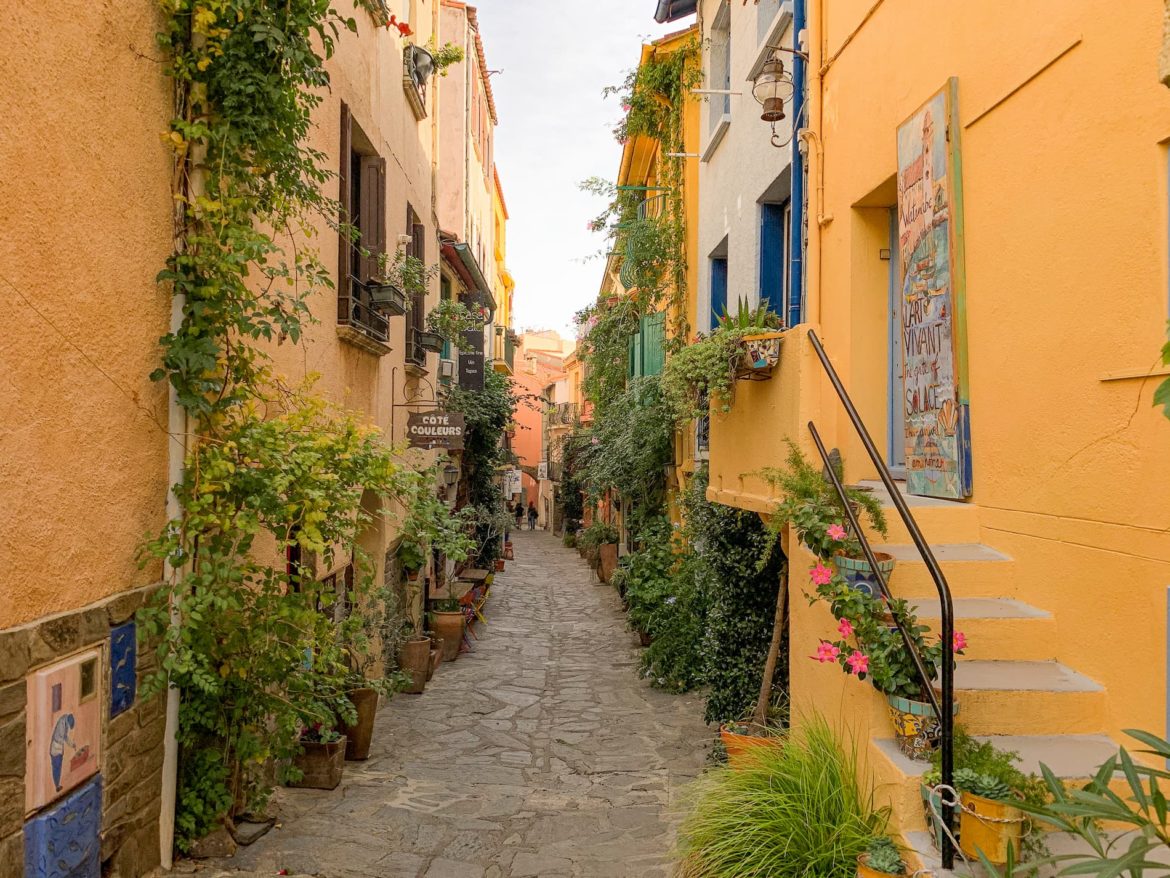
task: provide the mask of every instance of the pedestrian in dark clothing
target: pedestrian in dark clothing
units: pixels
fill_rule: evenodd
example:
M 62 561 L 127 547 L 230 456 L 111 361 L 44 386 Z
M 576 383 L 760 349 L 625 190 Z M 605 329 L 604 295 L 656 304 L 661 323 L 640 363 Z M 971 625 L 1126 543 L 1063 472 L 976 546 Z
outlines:
M 538 514 L 533 501 L 530 500 L 527 513 L 529 528 L 531 530 L 535 530 Z
M 517 501 L 514 507 L 514 513 L 517 530 L 521 530 L 524 514 L 522 503 Z

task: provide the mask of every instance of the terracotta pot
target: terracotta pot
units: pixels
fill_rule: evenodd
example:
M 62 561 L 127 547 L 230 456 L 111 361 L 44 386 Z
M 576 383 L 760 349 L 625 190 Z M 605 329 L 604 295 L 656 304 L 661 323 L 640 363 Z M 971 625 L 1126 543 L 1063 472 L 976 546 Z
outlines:
M 850 587 L 876 597 L 881 597 L 881 592 L 877 577 L 866 559 L 849 557 L 838 553 L 832 558 L 838 571 Z M 886 553 L 874 552 L 881 573 L 887 584 L 895 565 L 894 557 Z
M 758 748 L 782 746 L 782 742 L 779 738 L 749 735 L 732 732 L 721 726 L 720 731 L 720 738 L 727 753 L 729 765 L 734 768 L 739 767 L 750 759 L 750 754 Z
M 869 867 L 868 862 L 869 854 L 861 854 L 858 859 L 858 867 L 857 874 L 858 878 L 888 878 L 892 873 L 883 872 Z M 905 871 L 895 874 L 900 875 L 905 875 Z
M 453 612 L 435 612 L 433 625 L 435 634 L 443 640 L 443 656 L 446 661 L 454 661 L 458 656 L 463 637 L 466 620 L 461 610 Z
M 512 542 L 505 542 L 504 549 L 504 560 L 514 560 L 514 550 Z
M 427 672 L 431 642 L 427 637 L 417 636 L 404 643 L 399 649 L 397 659 L 399 667 L 411 676 L 411 682 L 403 691 L 410 694 L 418 694 L 424 691 L 426 682 L 429 677 Z
M 617 567 L 618 557 L 618 545 L 615 543 L 604 543 L 599 548 L 600 570 L 600 576 L 603 582 L 609 583 L 613 574 Z
M 640 645 L 645 648 L 650 646 L 653 643 L 654 639 L 651 635 L 643 631 L 639 631 Z
M 938 747 L 941 736 L 941 722 L 930 703 L 887 694 L 888 710 L 894 729 L 896 742 L 902 752 L 912 759 L 929 760 L 932 752 Z M 953 704 L 953 712 L 956 716 L 959 712 L 959 705 L 956 700 Z
M 287 784 L 292 787 L 331 790 L 339 785 L 344 769 L 346 740 L 344 737 L 335 742 L 310 742 L 302 741 L 303 752 L 293 758 L 293 765 L 303 772 L 302 780 Z
M 1007 862 L 1009 849 L 1013 850 L 1018 861 L 1024 822 L 1024 814 L 1011 803 L 989 799 L 964 791 L 959 794 L 961 803 L 959 840 L 962 851 L 973 859 L 978 859 L 981 854 L 991 863 L 999 865 Z
M 429 654 L 429 659 L 427 671 L 427 680 L 429 681 L 433 676 L 439 665 L 443 662 L 444 656 L 444 641 L 440 639 L 433 640 L 433 646 Z
M 495 570 L 498 572 L 504 572 L 506 563 L 505 559 L 501 558 L 502 559 L 496 559 L 495 564 Z
M 379 697 L 375 688 L 363 687 L 349 691 L 346 695 L 356 708 L 357 718 L 354 725 L 343 724 L 341 729 L 346 737 L 345 760 L 360 761 L 368 758 L 371 745 Z

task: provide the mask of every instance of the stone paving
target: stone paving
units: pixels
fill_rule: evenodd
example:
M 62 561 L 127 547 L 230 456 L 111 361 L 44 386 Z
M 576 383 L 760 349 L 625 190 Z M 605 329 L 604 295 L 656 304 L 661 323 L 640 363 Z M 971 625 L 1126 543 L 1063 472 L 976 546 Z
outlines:
M 549 533 L 513 533 L 516 558 L 496 580 L 473 651 L 439 668 L 423 695 L 398 695 L 379 714 L 371 758 L 366 763 L 347 763 L 343 784 L 335 791 L 280 790 L 276 797 L 279 826 L 232 858 L 200 872 L 201 878 L 275 875 L 278 871 L 329 878 L 646 878 L 670 875 L 678 787 L 702 770 L 712 733 L 703 725 L 701 696 L 662 694 L 639 679 L 636 637 L 627 630 L 616 592 L 599 584 L 586 563 Z

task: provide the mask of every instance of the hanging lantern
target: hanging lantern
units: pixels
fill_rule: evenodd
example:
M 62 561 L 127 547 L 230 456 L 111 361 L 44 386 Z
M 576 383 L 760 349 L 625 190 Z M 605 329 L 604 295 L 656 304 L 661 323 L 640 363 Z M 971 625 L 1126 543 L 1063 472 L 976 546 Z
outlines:
M 774 125 L 785 118 L 784 104 L 792 98 L 794 91 L 792 80 L 786 72 L 777 52 L 773 51 L 754 80 L 752 91 L 754 97 L 763 107 L 762 119 Z

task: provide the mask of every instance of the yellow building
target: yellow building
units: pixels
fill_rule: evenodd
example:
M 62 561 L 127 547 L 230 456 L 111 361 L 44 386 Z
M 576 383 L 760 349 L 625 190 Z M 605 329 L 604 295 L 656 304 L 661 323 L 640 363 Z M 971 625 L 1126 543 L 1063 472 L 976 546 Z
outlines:
M 1170 424 L 1151 404 L 1167 317 L 1167 184 L 1170 96 L 1156 75 L 1161 33 L 1155 4 L 1070 1 L 1027 4 L 833 4 L 808 2 L 807 241 L 803 321 L 787 333 L 772 380 L 738 383 L 731 413 L 711 416 L 710 498 L 766 514 L 775 498 L 755 471 L 782 463 L 789 437 L 816 459 L 808 423 L 845 456 L 847 481 L 870 484 L 878 475 L 812 347 L 816 333 L 889 468 L 900 478 L 910 509 L 939 559 L 955 598 L 956 624 L 972 644 L 955 672 L 961 724 L 1022 753 L 1028 770 L 1042 758 L 1068 777 L 1085 777 L 1132 726 L 1167 733 L 1167 587 L 1170 582 Z M 802 600 L 812 559 L 789 535 L 793 715 L 810 706 L 859 731 L 880 789 L 905 833 L 924 829 L 916 781 L 926 765 L 900 756 L 880 693 L 843 675 L 837 667 L 805 659 L 821 638 L 836 639 L 828 610 Z M 891 592 L 918 602 L 923 620 L 938 626 L 936 588 L 900 519 L 892 517 L 886 551 L 897 557 Z
M 506 225 L 509 217 L 497 168 L 493 164 L 492 175 L 492 196 L 494 231 L 493 257 L 495 262 L 494 285 L 494 297 L 497 305 L 494 324 L 495 342 L 493 349 L 493 367 L 496 371 L 511 375 L 515 372 L 515 337 L 513 333 L 513 302 L 515 282 L 506 265 Z
M 631 341 L 629 374 L 631 378 L 661 373 L 669 340 L 692 333 L 697 325 L 699 194 L 697 155 L 699 142 L 701 101 L 691 96 L 685 81 L 681 86 L 683 106 L 675 109 L 680 115 L 680 143 L 673 147 L 648 134 L 633 135 L 624 142 L 617 182 L 619 198 L 628 193 L 637 200 L 637 219 L 661 219 L 669 222 L 668 212 L 681 209 L 682 237 L 679 249 L 682 290 L 670 278 L 653 314 L 642 318 L 639 332 Z M 617 248 L 607 258 L 598 299 L 602 301 L 635 293 L 636 279 L 631 271 L 631 245 L 619 235 Z M 694 53 L 693 59 L 685 62 L 692 70 L 699 62 L 697 50 L 698 28 L 697 24 L 642 46 L 638 69 L 669 61 L 678 52 Z M 677 432 L 675 454 L 677 480 L 667 486 L 672 492 L 683 485 L 704 453 L 696 446 L 694 424 Z

